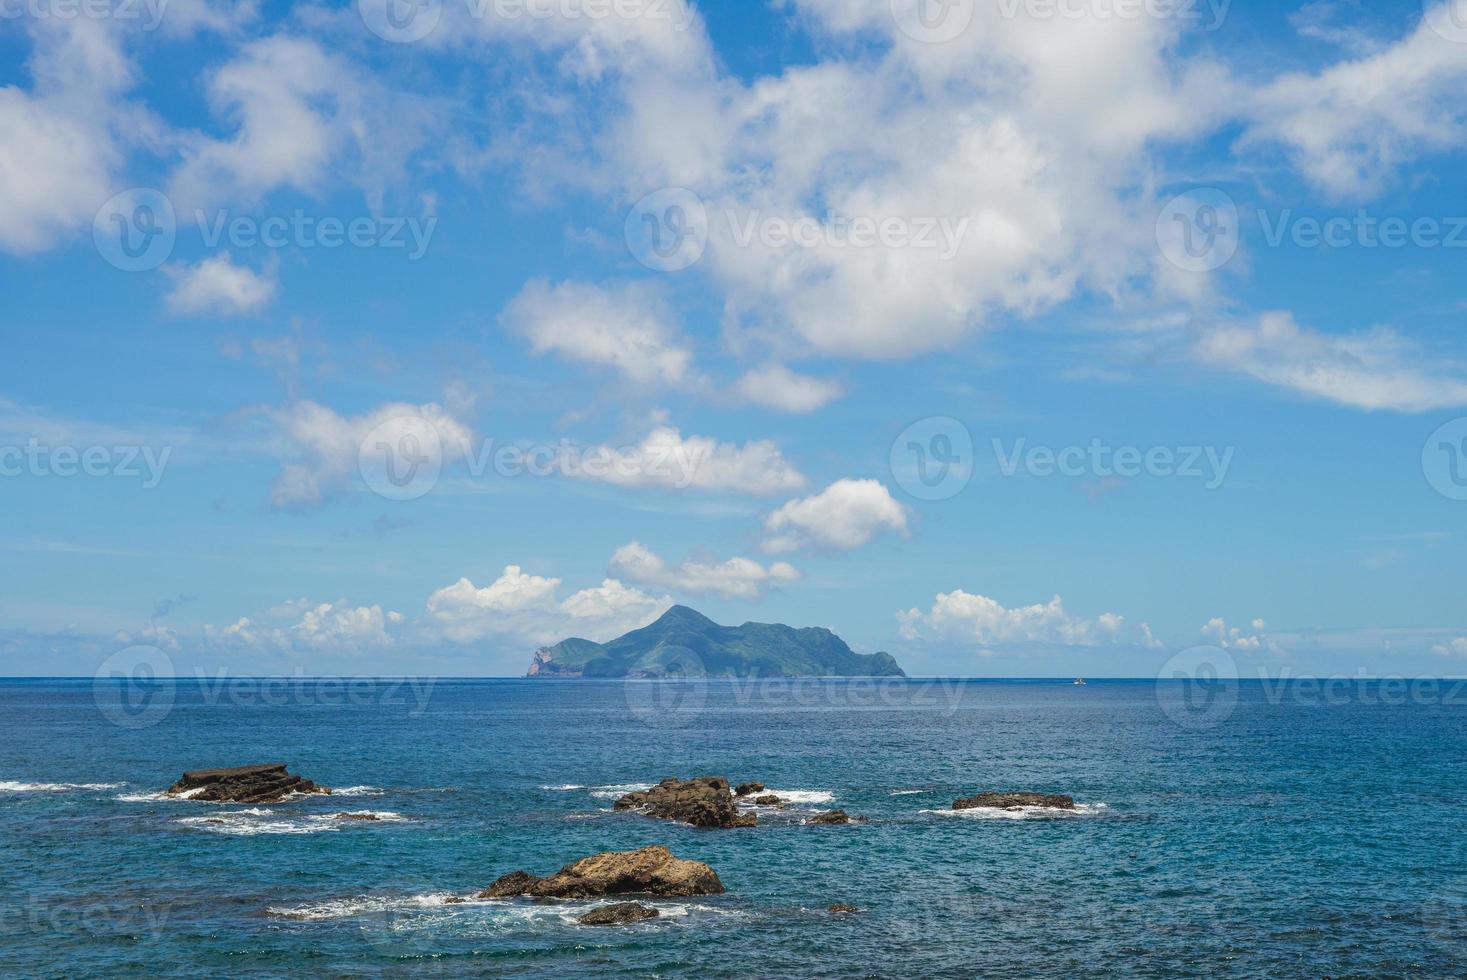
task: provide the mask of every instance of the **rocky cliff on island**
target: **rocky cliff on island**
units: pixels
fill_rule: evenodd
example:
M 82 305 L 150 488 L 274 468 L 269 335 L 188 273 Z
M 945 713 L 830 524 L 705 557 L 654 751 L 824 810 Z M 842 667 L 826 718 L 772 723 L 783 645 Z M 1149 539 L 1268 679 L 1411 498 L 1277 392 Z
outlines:
M 1026 807 L 1035 807 L 1047 809 L 1073 810 L 1077 809 L 1074 799 L 1066 795 L 1029 792 L 985 792 L 975 796 L 956 800 L 953 805 L 954 810 L 986 808 L 1014 810 Z
M 279 802 L 295 794 L 330 794 L 331 790 L 287 771 L 287 766 L 284 762 L 236 767 L 188 771 L 166 791 L 167 795 L 208 802 L 229 803 L 270 803 Z
M 902 677 L 906 675 L 889 653 L 858 654 L 827 628 L 794 628 L 780 624 L 747 623 L 737 627 L 722 626 L 686 606 L 673 606 L 655 622 L 604 644 L 574 637 L 536 651 L 526 676 L 543 679 L 618 678 L 651 679 L 679 678 Z
M 548 898 L 586 898 L 616 895 L 692 896 L 722 894 L 725 890 L 718 876 L 709 865 L 697 861 L 678 859 L 664 846 L 657 845 L 626 852 L 605 852 L 573 862 L 551 876 L 542 878 L 523 871 L 516 871 L 502 877 L 478 895 L 479 900 L 519 897 Z
M 629 793 L 619 798 L 614 804 L 614 810 L 633 810 L 658 819 L 672 820 L 703 828 L 753 827 L 758 823 L 756 815 L 740 813 L 727 779 L 719 776 L 705 776 L 686 780 L 665 779 L 649 790 Z

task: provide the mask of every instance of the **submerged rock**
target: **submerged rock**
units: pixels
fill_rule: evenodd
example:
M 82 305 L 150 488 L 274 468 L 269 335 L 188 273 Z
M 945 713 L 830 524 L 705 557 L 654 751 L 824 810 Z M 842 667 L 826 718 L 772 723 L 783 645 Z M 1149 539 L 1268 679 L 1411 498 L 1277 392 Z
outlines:
M 858 907 L 850 904 L 840 903 L 829 905 L 828 912 L 835 914 L 855 914 L 861 911 Z
M 1074 799 L 1066 795 L 1029 792 L 986 792 L 975 796 L 956 800 L 953 805 L 953 810 L 961 810 L 979 808 L 991 808 L 1011 810 L 1027 807 L 1037 807 L 1050 809 L 1075 810 L 1076 806 Z
M 578 920 L 580 924 L 598 926 L 625 925 L 657 918 L 660 914 L 656 908 L 635 903 L 619 903 L 595 909 L 584 915 Z
M 803 822 L 807 824 L 824 825 L 842 825 L 854 822 L 866 823 L 866 817 L 853 817 L 841 809 L 817 814 L 808 818 Z
M 705 776 L 681 781 L 674 778 L 665 779 L 650 790 L 625 794 L 614 803 L 614 810 L 635 810 L 655 818 L 679 821 L 701 828 L 727 828 L 756 826 L 756 815 L 739 813 L 726 777 Z
M 356 813 L 352 812 L 339 812 L 331 815 L 334 819 L 350 821 L 360 821 L 373 822 L 382 820 L 379 816 L 373 813 L 367 812 Z
M 735 790 L 735 795 L 739 797 L 743 797 L 758 793 L 762 793 L 766 788 L 764 784 L 756 782 L 746 782 L 738 785 Z
M 542 878 L 518 870 L 500 878 L 478 896 L 482 899 L 517 897 L 554 898 L 583 898 L 628 894 L 645 894 L 665 896 L 721 895 L 725 890 L 717 874 L 705 863 L 675 858 L 666 847 L 658 845 L 627 852 L 605 852 L 568 864 L 550 877 Z
M 301 777 L 289 773 L 285 763 L 274 763 L 230 768 L 210 769 L 185 772 L 181 778 L 166 791 L 168 795 L 177 796 L 186 795 L 191 799 L 213 802 L 244 803 L 278 803 L 293 794 L 330 794 L 331 790 Z

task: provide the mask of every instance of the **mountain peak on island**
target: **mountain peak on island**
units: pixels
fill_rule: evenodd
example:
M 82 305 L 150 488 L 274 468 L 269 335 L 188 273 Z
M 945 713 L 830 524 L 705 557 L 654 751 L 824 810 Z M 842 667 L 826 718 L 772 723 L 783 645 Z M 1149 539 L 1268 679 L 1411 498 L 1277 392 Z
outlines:
M 654 622 L 603 644 L 573 637 L 537 651 L 526 676 L 538 678 L 601 678 L 830 677 L 900 677 L 906 675 L 892 657 L 886 653 L 858 654 L 830 630 L 818 627 L 797 629 L 783 624 L 746 623 L 737 627 L 722 626 L 687 605 L 673 605 Z

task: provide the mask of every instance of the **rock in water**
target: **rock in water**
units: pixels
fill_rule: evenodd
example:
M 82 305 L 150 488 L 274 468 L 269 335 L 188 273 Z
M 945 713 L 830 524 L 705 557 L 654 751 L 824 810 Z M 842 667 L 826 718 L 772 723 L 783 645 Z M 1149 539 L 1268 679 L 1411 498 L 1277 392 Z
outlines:
M 663 896 L 687 896 L 721 894 L 726 890 L 716 874 L 706 863 L 675 858 L 666 847 L 658 845 L 627 852 L 604 852 L 569 864 L 550 877 L 541 878 L 519 870 L 500 878 L 478 896 L 482 899 L 517 897 L 584 898 L 629 894 L 647 894 Z
M 736 796 L 743 797 L 763 792 L 766 788 L 764 784 L 756 782 L 746 782 L 738 785 L 735 791 Z
M 856 906 L 844 903 L 837 903 L 829 906 L 828 911 L 833 914 L 857 914 L 861 910 Z
M 753 801 L 754 804 L 760 806 L 782 806 L 782 800 L 778 795 L 771 794 L 756 797 Z
M 298 776 L 288 773 L 286 763 L 275 763 L 240 767 L 189 771 L 165 792 L 169 795 L 178 796 L 187 794 L 190 799 L 212 802 L 251 803 L 267 803 L 280 802 L 295 793 L 312 794 L 330 794 L 331 790 Z
M 841 809 L 817 814 L 805 820 L 805 824 L 826 825 L 842 825 L 854 822 L 866 822 L 864 817 L 852 817 Z
M 1066 795 L 1025 792 L 986 792 L 975 796 L 956 800 L 953 805 L 953 810 L 961 810 L 979 808 L 993 808 L 1011 810 L 1026 807 L 1038 807 L 1051 809 L 1076 810 L 1075 799 Z
M 680 821 L 700 828 L 726 828 L 755 826 L 758 818 L 752 814 L 740 814 L 725 777 L 705 776 L 682 781 L 673 778 L 665 779 L 648 791 L 626 794 L 615 802 L 614 810 L 636 810 L 654 818 Z
M 605 926 L 630 924 L 656 918 L 661 914 L 656 908 L 635 903 L 618 903 L 593 910 L 577 920 L 584 925 Z

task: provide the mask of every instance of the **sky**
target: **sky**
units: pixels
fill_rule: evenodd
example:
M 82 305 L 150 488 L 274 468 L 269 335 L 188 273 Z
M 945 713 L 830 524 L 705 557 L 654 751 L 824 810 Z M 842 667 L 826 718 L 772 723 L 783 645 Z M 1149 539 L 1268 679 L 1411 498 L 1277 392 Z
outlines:
M 1152 677 L 1207 647 L 1241 674 L 1455 675 L 1467 672 L 1467 197 L 1467 3 L 1232 0 L 363 0 L 359 3 L 5 0 L 0 18 L 0 675 L 91 675 L 122 656 L 187 673 L 522 675 L 536 647 L 571 635 L 606 641 L 683 602 L 728 625 L 750 621 L 829 626 L 860 652 L 890 651 L 912 675 Z

